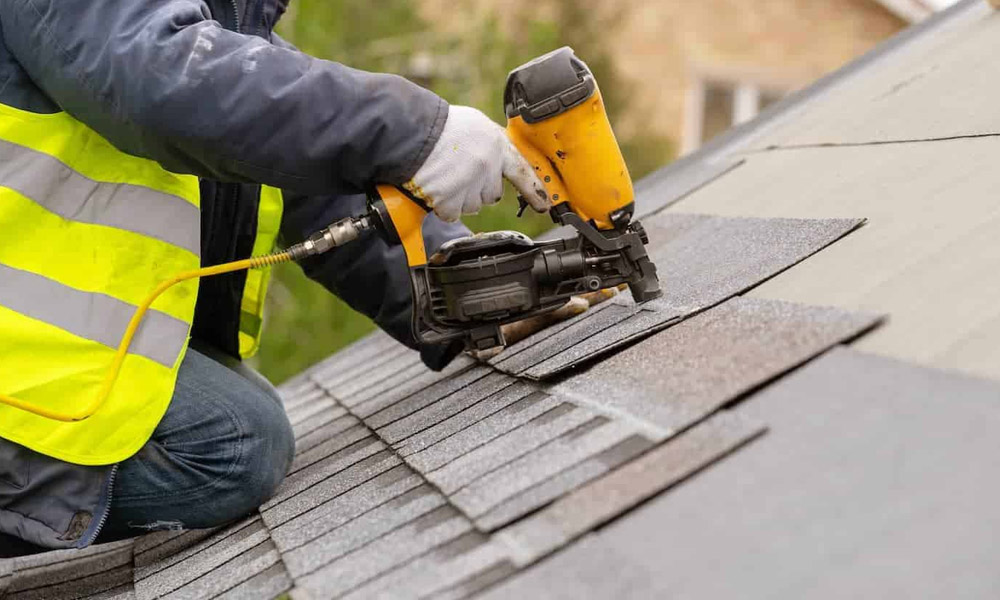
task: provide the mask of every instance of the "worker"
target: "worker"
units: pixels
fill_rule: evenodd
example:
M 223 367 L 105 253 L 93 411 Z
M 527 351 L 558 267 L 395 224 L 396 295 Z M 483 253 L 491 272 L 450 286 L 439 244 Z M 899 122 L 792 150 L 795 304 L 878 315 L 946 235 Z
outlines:
M 401 185 L 424 198 L 435 213 L 423 227 L 429 251 L 467 232 L 458 219 L 500 199 L 505 176 L 540 213 L 549 208 L 541 183 L 498 125 L 473 108 L 454 106 L 400 77 L 359 71 L 302 54 L 272 32 L 289 0 L 2 0 L 0 12 L 0 390 L 46 404 L 67 407 L 95 394 L 134 308 L 157 283 L 180 271 L 268 252 L 279 234 L 289 244 L 342 217 L 363 212 L 366 190 L 377 184 Z M 189 282 L 163 295 L 141 327 L 107 403 L 94 418 L 64 423 L 0 405 L 0 556 L 35 549 L 76 548 L 156 530 L 215 527 L 247 515 L 272 496 L 289 469 L 294 455 L 293 432 L 275 389 L 239 361 L 257 348 L 266 278 L 255 270 Z M 412 304 L 404 251 L 373 236 L 304 263 L 305 272 L 439 369 L 455 357 L 462 347 L 419 345 L 410 331 Z

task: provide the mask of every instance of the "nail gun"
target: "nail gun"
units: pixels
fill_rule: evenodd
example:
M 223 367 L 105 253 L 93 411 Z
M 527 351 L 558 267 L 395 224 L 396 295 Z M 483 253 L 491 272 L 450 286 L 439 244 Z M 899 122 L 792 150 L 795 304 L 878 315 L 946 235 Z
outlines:
M 645 302 L 661 295 L 656 269 L 644 249 L 649 240 L 640 222 L 632 220 L 634 208 L 632 181 L 609 122 L 599 88 L 590 70 L 567 46 L 528 62 L 509 73 L 504 96 L 508 136 L 535 169 L 552 202 L 551 216 L 554 222 L 577 230 L 573 238 L 537 242 L 519 233 L 507 231 L 490 232 L 447 242 L 435 255 L 428 258 L 420 226 L 430 209 L 405 191 L 392 186 L 378 186 L 370 196 L 368 214 L 332 225 L 305 243 L 320 251 L 355 238 L 365 229 L 378 229 L 390 242 L 403 244 L 410 270 L 414 302 L 413 327 L 416 338 L 429 344 L 464 338 L 467 348 L 479 350 L 504 345 L 501 325 L 557 309 L 570 297 L 627 283 L 636 302 Z M 522 197 L 519 216 L 527 205 Z

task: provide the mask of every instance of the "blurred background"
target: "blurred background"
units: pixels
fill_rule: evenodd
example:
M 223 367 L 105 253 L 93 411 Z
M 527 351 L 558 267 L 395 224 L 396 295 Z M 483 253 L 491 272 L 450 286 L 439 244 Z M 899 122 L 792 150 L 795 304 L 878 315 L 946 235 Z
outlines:
M 572 46 L 594 72 L 634 180 L 699 146 L 730 127 L 750 119 L 786 95 L 837 68 L 902 29 L 955 0 L 455 0 L 294 0 L 278 28 L 279 34 L 309 54 L 366 70 L 398 73 L 438 93 L 451 103 L 475 106 L 503 124 L 502 92 L 508 71 L 535 56 L 564 45 Z M 252 364 L 277 384 L 372 330 L 373 325 L 318 285 L 306 279 L 296 265 L 280 265 L 275 271 L 266 314 L 267 324 L 261 351 Z M 517 220 L 512 197 L 465 221 L 474 230 L 517 229 L 534 236 L 551 227 L 549 218 L 531 214 Z

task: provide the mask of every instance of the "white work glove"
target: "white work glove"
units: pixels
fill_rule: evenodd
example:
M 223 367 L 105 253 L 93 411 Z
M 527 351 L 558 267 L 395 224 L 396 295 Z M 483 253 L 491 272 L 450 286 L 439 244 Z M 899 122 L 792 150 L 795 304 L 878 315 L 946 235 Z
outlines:
M 416 197 L 422 200 L 444 221 L 457 222 L 462 214 L 476 214 L 483 205 L 493 205 L 503 196 L 503 177 L 507 178 L 530 205 L 538 212 L 546 212 L 551 205 L 543 186 L 530 165 L 508 138 L 503 128 L 477 109 L 464 106 L 451 106 L 442 133 L 425 162 L 403 187 Z

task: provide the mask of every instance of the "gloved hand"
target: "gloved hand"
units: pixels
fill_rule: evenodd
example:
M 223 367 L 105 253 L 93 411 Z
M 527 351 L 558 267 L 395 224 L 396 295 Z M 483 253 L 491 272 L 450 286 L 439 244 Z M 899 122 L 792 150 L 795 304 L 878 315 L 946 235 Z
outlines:
M 538 212 L 547 212 L 551 203 L 532 167 L 511 142 L 502 128 L 477 109 L 463 106 L 451 106 L 441 135 L 425 162 L 410 181 L 403 185 L 406 190 L 423 201 L 443 220 L 455 222 L 464 214 L 474 214 L 484 205 L 492 205 L 499 201 L 503 193 L 503 177 L 507 178 L 531 206 Z

